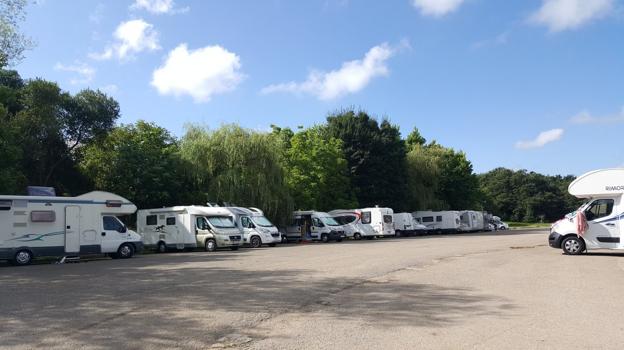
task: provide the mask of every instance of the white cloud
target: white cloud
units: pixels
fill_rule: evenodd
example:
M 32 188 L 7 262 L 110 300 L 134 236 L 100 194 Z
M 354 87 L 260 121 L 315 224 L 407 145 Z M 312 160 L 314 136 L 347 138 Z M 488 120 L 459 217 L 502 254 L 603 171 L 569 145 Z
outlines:
M 87 84 L 92 81 L 95 76 L 96 72 L 95 68 L 92 67 L 85 63 L 77 61 L 73 64 L 68 65 L 57 63 L 54 67 L 55 70 L 60 71 L 70 72 L 76 74 L 70 79 L 70 83 L 73 85 L 78 85 Z
M 558 128 L 556 129 L 548 130 L 540 133 L 535 139 L 526 141 L 518 141 L 516 144 L 516 148 L 523 149 L 540 148 L 547 144 L 558 140 L 562 137 L 564 133 L 563 129 Z
M 153 27 L 153 25 L 148 23 L 141 19 L 136 19 L 123 22 L 117 27 L 114 33 L 115 42 L 109 45 L 102 53 L 90 54 L 89 56 L 94 59 L 101 60 L 116 58 L 121 60 L 133 58 L 134 54 L 144 51 L 154 51 L 160 49 L 157 32 Z
M 541 8 L 531 15 L 529 21 L 535 24 L 547 26 L 551 32 L 558 32 L 577 28 L 592 21 L 607 16 L 613 8 L 614 0 L 544 0 Z
M 234 90 L 245 77 L 240 71 L 241 65 L 239 56 L 219 46 L 208 46 L 195 50 L 188 50 L 186 44 L 181 44 L 168 54 L 165 63 L 154 71 L 151 83 L 157 89 L 160 94 L 177 96 L 190 95 L 197 102 L 205 102 L 210 100 L 212 96 L 218 94 Z
M 593 116 L 590 112 L 586 111 L 582 111 L 570 118 L 570 122 L 577 124 L 608 124 L 619 123 L 624 122 L 624 106 L 621 111 L 613 115 L 601 116 Z
M 131 4 L 131 9 L 142 9 L 154 14 L 171 14 L 187 12 L 189 9 L 188 7 L 182 8 L 176 8 L 174 0 L 135 0 L 132 6 Z
M 422 15 L 437 17 L 441 17 L 457 10 L 462 4 L 466 0 L 412 0 L 412 5 L 418 9 Z
M 384 43 L 370 49 L 365 55 L 363 59 L 344 62 L 340 69 L 329 71 L 331 72 L 313 71 L 308 75 L 307 80 L 299 83 L 295 82 L 290 82 L 270 85 L 263 88 L 260 93 L 267 94 L 278 92 L 286 92 L 299 94 L 304 93 L 313 95 L 322 100 L 329 100 L 337 98 L 347 94 L 358 92 L 366 87 L 374 77 L 387 76 L 389 72 L 385 62 L 393 55 L 396 49 L 391 48 L 388 44 Z

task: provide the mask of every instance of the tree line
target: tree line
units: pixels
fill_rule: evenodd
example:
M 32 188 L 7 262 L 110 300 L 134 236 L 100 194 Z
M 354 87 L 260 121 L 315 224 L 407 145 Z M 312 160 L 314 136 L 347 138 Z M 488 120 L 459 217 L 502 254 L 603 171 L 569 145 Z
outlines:
M 508 220 L 520 221 L 555 220 L 578 205 L 577 201 L 567 194 L 567 186 L 575 177 L 548 176 L 522 170 L 517 171 L 501 168 L 477 176 L 465 153 L 425 139 L 415 127 L 404 140 L 398 127 L 385 118 L 379 121 L 362 110 L 347 109 L 329 113 L 325 122 L 311 127 L 291 129 L 275 126 L 268 132 L 247 129 L 235 124 L 223 125 L 213 129 L 199 125 L 189 125 L 179 139 L 157 124 L 141 121 L 131 124 L 116 124 L 121 114 L 118 102 L 101 91 L 86 89 L 72 95 L 62 90 L 56 83 L 40 79 L 23 80 L 15 70 L 1 69 L 0 78 L 0 194 L 23 194 L 27 185 L 53 186 L 59 195 L 77 195 L 94 189 L 110 191 L 126 197 L 142 208 L 186 204 L 225 203 L 260 207 L 277 222 L 283 222 L 292 209 L 314 209 L 324 211 L 339 208 L 386 206 L 398 211 L 465 209 L 487 210 Z

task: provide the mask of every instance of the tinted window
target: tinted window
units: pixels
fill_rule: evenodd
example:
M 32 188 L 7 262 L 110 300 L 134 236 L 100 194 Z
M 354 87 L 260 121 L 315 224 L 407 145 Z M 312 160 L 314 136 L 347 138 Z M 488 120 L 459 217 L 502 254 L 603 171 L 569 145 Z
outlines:
M 103 229 L 107 231 L 122 231 L 124 227 L 123 225 L 116 217 L 112 216 L 104 216 L 103 219 Z
M 196 228 L 200 230 L 204 230 L 208 229 L 208 225 L 206 219 L 203 217 L 197 217 L 196 220 Z
M 146 217 L 146 225 L 157 225 L 157 215 L 149 215 L 147 216 Z
M 313 218 L 312 220 L 313 226 L 319 227 L 323 227 L 324 226 L 321 222 L 321 220 L 317 218 Z
M 53 211 L 32 211 L 30 217 L 31 215 L 31 221 L 34 222 L 55 222 L 55 212 Z
M 167 217 L 166 220 L 166 225 L 172 226 L 170 225 L 176 225 L 176 218 L 174 217 Z
M 371 212 L 362 212 L 361 216 L 361 220 L 363 224 L 370 224 L 371 222 Z
M 436 220 L 437 222 L 441 222 L 442 220 L 442 216 L 436 216 Z
M 609 216 L 612 212 L 613 207 L 614 203 L 613 199 L 600 199 L 593 202 L 592 203 L 589 208 L 585 210 L 586 217 L 588 221 L 594 220 L 602 217 Z
M 250 228 L 252 227 L 250 218 L 245 216 L 246 217 L 241 217 L 241 223 L 242 227 L 246 228 Z
M 1 201 L 0 202 L 0 210 L 2 210 L 6 211 L 10 210 L 12 205 L 12 201 L 10 200 L 3 200 Z
M 433 222 L 434 218 L 431 216 L 427 217 L 423 217 L 422 219 L 422 222 Z
M 388 224 L 393 222 L 393 218 L 392 215 L 384 215 L 383 217 L 384 223 L 387 223 Z

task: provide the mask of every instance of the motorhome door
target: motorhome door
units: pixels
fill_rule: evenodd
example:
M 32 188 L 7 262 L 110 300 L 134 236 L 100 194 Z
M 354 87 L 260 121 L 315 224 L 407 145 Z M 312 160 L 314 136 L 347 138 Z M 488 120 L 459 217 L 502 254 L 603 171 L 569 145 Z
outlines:
M 76 254 L 80 252 L 80 207 L 76 206 L 67 206 L 65 209 L 65 253 Z
M 619 221 L 619 216 L 613 216 L 614 200 L 612 199 L 597 199 L 590 204 L 585 211 L 588 224 L 587 234 L 585 236 L 586 239 L 598 246 L 604 246 L 605 243 L 610 244 L 614 244 L 619 246 L 620 242 Z

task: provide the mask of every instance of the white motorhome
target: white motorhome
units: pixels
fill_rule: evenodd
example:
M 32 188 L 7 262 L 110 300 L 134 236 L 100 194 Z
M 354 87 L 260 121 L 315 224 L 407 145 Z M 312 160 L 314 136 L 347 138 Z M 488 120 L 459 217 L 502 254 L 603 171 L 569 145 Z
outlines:
M 426 233 L 427 227 L 421 224 L 416 221 L 411 213 L 397 213 L 393 214 L 393 223 L 396 237 L 407 236 Z
M 364 224 L 362 221 L 362 211 L 358 209 L 349 210 L 339 209 L 328 212 L 339 224 L 341 224 L 345 233 L 346 237 L 356 239 L 354 240 L 359 240 L 363 238 L 372 238 L 378 235 L 370 224 Z
M 459 231 L 466 232 L 476 232 L 486 230 L 486 224 L 484 217 L 483 212 L 470 210 L 460 211 L 460 224 Z
M 143 244 L 139 235 L 129 229 L 116 217 L 133 214 L 136 210 L 136 206 L 125 198 L 108 192 L 94 191 L 75 197 L 37 196 L 0 196 L 0 259 L 9 260 L 18 265 L 27 265 L 36 257 L 48 256 L 53 257 L 71 257 L 90 254 L 106 254 L 114 258 L 129 258 L 143 249 Z
M 624 204 L 623 200 L 624 188 L 624 168 L 616 168 L 612 169 L 603 169 L 589 172 L 580 176 L 569 185 L 568 192 L 573 196 L 588 200 L 575 211 L 552 225 L 549 236 L 549 245 L 554 248 L 561 248 L 565 254 L 576 255 L 591 249 L 624 249 L 624 243 L 621 239 L 621 233 L 624 228 Z M 584 213 L 587 223 L 587 230 L 583 233 L 577 232 L 577 216 L 579 212 Z
M 459 231 L 460 227 L 460 216 L 458 211 L 417 211 L 413 213 L 413 215 L 417 222 L 426 226 L 429 232 L 444 233 L 455 233 Z
M 146 247 L 154 247 L 159 252 L 165 252 L 170 249 L 190 249 L 202 246 L 206 251 L 212 252 L 220 248 L 229 248 L 236 251 L 242 243 L 242 230 L 235 225 L 233 216 L 227 209 L 218 207 L 192 206 L 176 206 L 174 207 L 139 210 L 137 214 L 137 231 L 143 237 L 143 241 Z
M 276 226 L 268 220 L 260 209 L 256 208 L 229 207 L 225 207 L 233 216 L 236 226 L 242 229 L 243 233 L 242 239 L 243 243 L 255 248 L 261 247 L 264 244 L 272 247 L 281 242 L 281 236 Z
M 378 237 L 390 236 L 394 236 L 395 234 L 393 222 L 393 209 L 389 208 L 377 207 L 372 207 L 370 208 L 358 209 L 361 213 L 361 220 L 363 224 L 370 225 L 376 233 Z
M 292 220 L 286 231 L 287 241 L 317 241 L 328 242 L 333 240 L 339 242 L 346 238 L 343 226 L 336 222 L 330 214 L 324 212 L 310 211 L 295 211 L 292 216 Z

